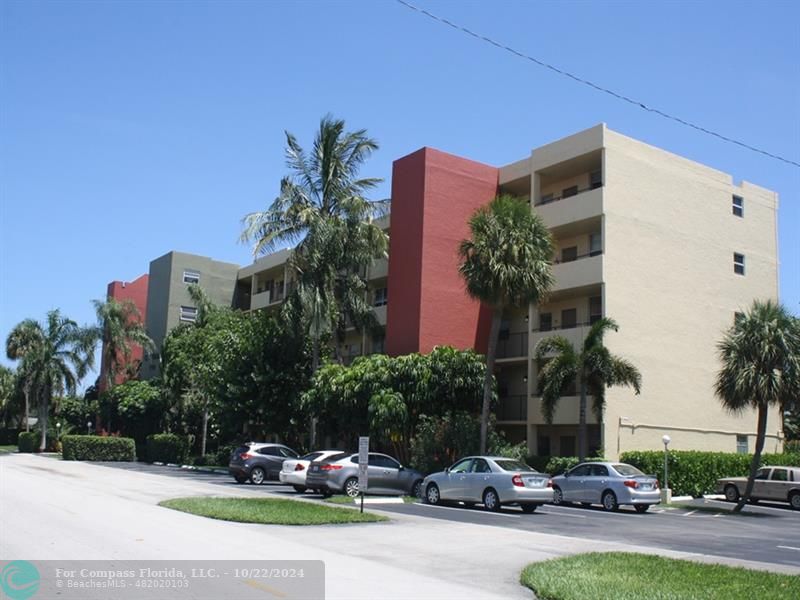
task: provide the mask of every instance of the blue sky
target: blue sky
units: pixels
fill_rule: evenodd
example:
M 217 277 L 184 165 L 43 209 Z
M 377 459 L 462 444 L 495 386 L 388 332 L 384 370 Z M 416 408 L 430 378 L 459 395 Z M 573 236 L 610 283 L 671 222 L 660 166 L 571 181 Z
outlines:
M 249 249 L 237 243 L 242 215 L 268 205 L 284 172 L 283 131 L 288 128 L 307 145 L 321 116 L 330 111 L 354 128 L 366 128 L 382 145 L 363 173 L 388 180 L 376 196 L 388 197 L 392 160 L 426 145 L 498 166 L 526 156 L 532 148 L 601 122 L 623 133 L 780 192 L 781 300 L 800 315 L 800 170 L 706 136 L 613 99 L 445 27 L 393 2 L 46 2 L 6 0 L 0 4 L 0 335 L 3 341 L 15 323 L 57 307 L 80 323 L 94 320 L 90 299 L 103 297 L 109 280 L 131 280 L 146 272 L 150 260 L 174 248 L 241 264 L 250 263 Z M 800 162 L 800 3 L 782 2 L 595 2 L 439 2 L 419 0 L 415 3 L 550 63 L 699 124 Z

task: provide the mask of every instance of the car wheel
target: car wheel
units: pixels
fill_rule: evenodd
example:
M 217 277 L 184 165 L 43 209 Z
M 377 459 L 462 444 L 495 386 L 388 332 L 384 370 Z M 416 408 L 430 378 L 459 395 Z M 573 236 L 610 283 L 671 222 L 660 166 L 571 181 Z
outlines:
M 438 505 L 441 501 L 440 491 L 438 487 L 435 483 L 430 483 L 427 487 L 425 494 L 425 499 L 428 504 L 434 505 Z
M 523 513 L 529 514 L 535 512 L 539 505 L 535 504 L 522 504 L 521 507 Z
M 349 497 L 354 498 L 358 496 L 359 492 L 358 479 L 354 477 L 346 479 L 343 489 L 344 493 Z
M 643 513 L 647 512 L 650 506 L 651 505 L 643 504 L 639 504 L 634 506 L 637 513 Z
M 602 499 L 602 503 L 604 510 L 611 512 L 617 511 L 619 507 L 618 501 L 616 496 L 612 491 L 608 491 L 603 494 Z
M 250 476 L 250 480 L 253 484 L 258 485 L 262 484 L 266 478 L 266 473 L 264 469 L 260 467 L 256 467 L 252 469 Z
M 500 510 L 501 506 L 500 500 L 497 493 L 494 489 L 490 488 L 485 490 L 483 494 L 483 501 L 484 507 L 487 511 L 496 512 Z
M 729 484 L 724 489 L 725 499 L 730 502 L 738 502 L 740 497 L 737 487 L 735 485 Z
M 558 487 L 554 487 L 553 504 L 556 505 L 560 505 L 564 504 L 563 494 L 562 490 Z
M 422 498 L 422 479 L 415 481 L 411 489 L 411 495 L 416 498 Z
M 298 485 L 294 485 L 293 488 L 297 493 L 303 493 L 305 492 L 307 488 L 304 486 Z
M 796 510 L 800 510 L 800 492 L 793 492 L 789 497 L 789 503 L 792 509 Z

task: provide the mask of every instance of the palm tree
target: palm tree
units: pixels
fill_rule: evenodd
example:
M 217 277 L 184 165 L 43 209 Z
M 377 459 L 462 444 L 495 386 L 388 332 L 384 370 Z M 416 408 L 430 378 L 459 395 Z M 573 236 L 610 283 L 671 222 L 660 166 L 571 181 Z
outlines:
M 481 419 L 481 452 L 485 454 L 494 366 L 501 320 L 504 307 L 523 307 L 540 303 L 554 282 L 551 270 L 552 240 L 549 232 L 539 216 L 531 212 L 528 202 L 508 195 L 497 196 L 489 205 L 476 210 L 469 222 L 472 238 L 461 242 L 459 250 L 462 261 L 459 270 L 466 283 L 468 295 L 491 307 L 492 317 L 486 361 Z
M 79 380 L 84 377 L 93 364 L 97 334 L 95 328 L 81 328 L 73 321 L 62 316 L 58 310 L 48 312 L 44 325 L 32 319 L 25 319 L 13 329 L 7 338 L 6 347 L 8 358 L 21 361 L 18 371 L 25 381 L 26 402 L 31 394 L 38 400 L 39 408 L 38 425 L 41 431 L 40 452 L 46 448 L 48 412 L 54 394 L 74 394 Z
M 603 337 L 607 331 L 619 331 L 616 322 L 608 318 L 601 318 L 591 326 L 579 351 L 563 336 L 548 337 L 538 342 L 535 352 L 538 374 L 538 385 L 542 400 L 542 411 L 546 421 L 551 424 L 558 401 L 575 381 L 580 387 L 579 422 L 579 460 L 584 460 L 587 453 L 587 395 L 591 394 L 593 398 L 593 409 L 598 419 L 601 420 L 605 404 L 605 388 L 613 386 L 631 386 L 639 395 L 641 388 L 641 374 L 635 366 L 625 359 L 612 354 L 603 344 Z
M 783 306 L 770 300 L 765 302 L 754 301 L 750 309 L 737 320 L 718 345 L 722 367 L 717 376 L 715 390 L 724 407 L 731 412 L 740 414 L 748 409 L 757 409 L 757 432 L 755 448 L 746 489 L 734 510 L 739 513 L 751 495 L 765 440 L 768 412 L 770 407 L 786 408 L 800 396 L 800 320 L 791 316 Z
M 14 370 L 0 364 L 0 413 L 2 413 L 2 422 L 4 426 L 6 425 L 7 417 L 16 393 L 16 375 Z
M 134 345 L 138 345 L 145 351 L 150 351 L 155 347 L 153 342 L 147 334 L 142 322 L 141 314 L 135 304 L 129 300 L 117 301 L 110 297 L 104 302 L 97 300 L 93 301 L 98 323 L 96 334 L 101 338 L 103 343 L 102 356 L 102 364 L 106 366 L 104 386 L 105 390 L 110 390 L 116 385 L 118 377 L 125 372 L 130 365 L 131 356 Z

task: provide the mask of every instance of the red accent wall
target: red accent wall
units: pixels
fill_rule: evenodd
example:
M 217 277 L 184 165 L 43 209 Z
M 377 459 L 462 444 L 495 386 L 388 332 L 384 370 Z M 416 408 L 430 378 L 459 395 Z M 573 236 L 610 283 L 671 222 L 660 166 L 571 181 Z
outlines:
M 114 299 L 119 302 L 126 300 L 132 301 L 137 308 L 140 314 L 140 322 L 144 322 L 147 305 L 147 298 L 149 275 L 145 274 L 131 282 L 114 281 L 108 284 L 107 291 L 107 299 Z M 143 351 L 140 346 L 132 345 L 131 362 L 141 362 L 143 355 Z M 105 359 L 102 357 L 99 385 L 99 390 L 103 391 L 105 387 L 105 376 L 107 367 Z M 120 383 L 124 381 L 124 376 L 120 375 L 117 379 L 116 383 Z M 101 357 L 105 356 L 104 350 Z
M 497 193 L 499 172 L 496 168 L 429 148 L 422 149 L 398 160 L 393 164 L 389 276 L 389 300 L 387 308 L 387 352 L 392 355 L 431 351 L 435 346 L 447 344 L 464 349 L 473 348 L 485 353 L 490 321 L 490 312 L 467 295 L 463 280 L 458 272 L 458 248 L 460 241 L 470 235 L 467 221 L 477 208 L 488 203 Z

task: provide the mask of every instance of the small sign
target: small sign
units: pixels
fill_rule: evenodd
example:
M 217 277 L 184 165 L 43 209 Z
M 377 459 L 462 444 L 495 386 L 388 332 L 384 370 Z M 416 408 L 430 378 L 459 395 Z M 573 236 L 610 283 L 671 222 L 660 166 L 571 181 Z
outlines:
M 359 437 L 359 449 L 358 472 L 358 481 L 359 491 L 362 495 L 367 492 L 368 484 L 368 472 L 369 436 Z

